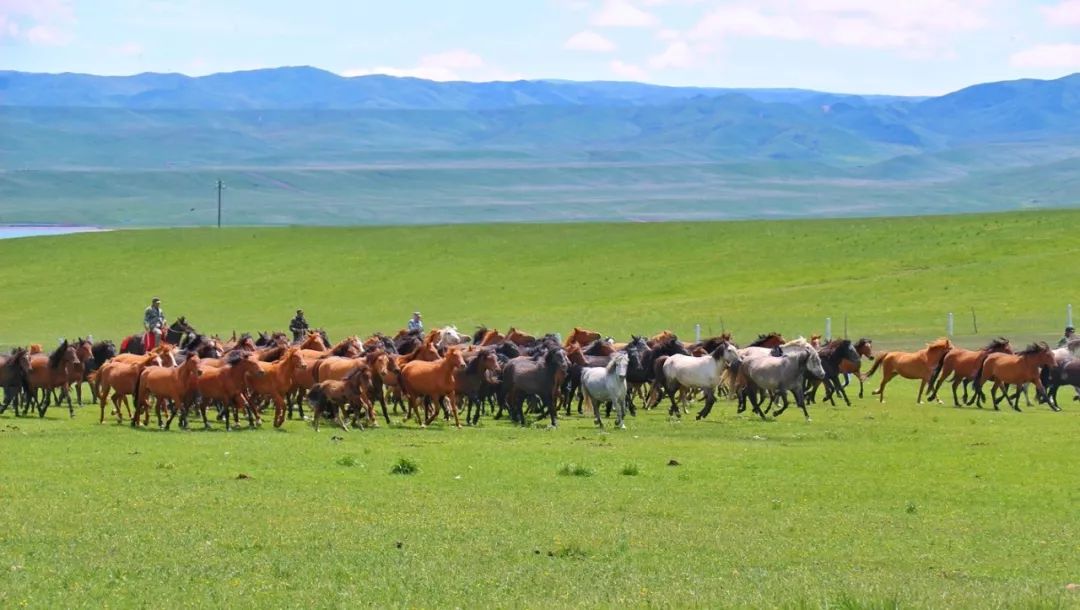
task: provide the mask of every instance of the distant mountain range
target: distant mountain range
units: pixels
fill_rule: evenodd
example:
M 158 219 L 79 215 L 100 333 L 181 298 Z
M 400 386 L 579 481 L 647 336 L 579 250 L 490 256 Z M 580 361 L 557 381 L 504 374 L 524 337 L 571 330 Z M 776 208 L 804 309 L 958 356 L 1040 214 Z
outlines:
M 705 218 L 917 213 L 1070 205 L 1078 200 L 1065 186 L 1080 163 L 1080 74 L 1052 81 L 1026 80 L 979 85 L 936 98 L 853 95 L 791 89 L 738 89 L 671 87 L 619 82 L 526 81 L 479 83 L 371 76 L 349 78 L 302 66 L 201 76 L 150 73 L 124 77 L 0 71 L 0 221 L 92 221 L 105 224 L 189 224 L 203 222 L 204 181 L 224 177 L 231 183 L 234 218 L 253 224 L 292 222 L 428 222 L 618 218 Z M 415 205 L 428 205 L 439 211 L 417 216 Z
M 504 109 L 525 106 L 638 106 L 659 105 L 697 97 L 716 97 L 741 93 L 758 101 L 822 105 L 843 101 L 854 105 L 881 104 L 920 98 L 845 95 L 795 89 L 733 89 L 686 87 L 668 87 L 630 82 L 534 80 L 503 82 L 443 82 L 378 75 L 346 77 L 311 67 L 286 67 L 193 77 L 172 73 L 149 73 L 117 77 L 80 74 L 47 74 L 0 71 L 0 106 L 71 107 L 188 110 L 348 110 L 371 109 L 478 110 Z

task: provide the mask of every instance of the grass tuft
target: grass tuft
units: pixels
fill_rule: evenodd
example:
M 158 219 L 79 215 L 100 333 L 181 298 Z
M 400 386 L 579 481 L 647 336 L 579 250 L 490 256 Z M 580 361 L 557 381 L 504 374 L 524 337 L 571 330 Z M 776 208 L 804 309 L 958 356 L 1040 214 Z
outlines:
M 557 472 L 558 475 L 563 476 L 588 477 L 594 476 L 596 474 L 595 470 L 586 466 L 572 463 L 568 463 L 561 466 Z
M 636 476 L 640 474 L 640 467 L 635 463 L 628 463 L 623 466 L 620 471 L 620 475 L 631 476 Z
M 407 458 L 399 458 L 396 463 L 392 467 L 389 473 L 400 475 L 411 475 L 416 473 L 419 471 L 419 467 L 416 462 Z

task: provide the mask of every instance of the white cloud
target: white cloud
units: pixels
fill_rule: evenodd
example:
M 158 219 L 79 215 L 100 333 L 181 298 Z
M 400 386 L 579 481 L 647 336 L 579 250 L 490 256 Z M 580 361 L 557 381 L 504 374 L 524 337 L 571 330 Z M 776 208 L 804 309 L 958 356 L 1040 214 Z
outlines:
M 584 30 L 575 34 L 565 41 L 563 48 L 570 50 L 597 52 L 610 52 L 616 50 L 616 45 L 609 39 L 591 30 Z
M 691 67 L 696 61 L 696 54 L 689 44 L 684 41 L 678 40 L 669 44 L 663 52 L 650 58 L 649 63 L 650 67 L 654 69 L 666 69 L 673 68 L 678 69 Z
M 1039 45 L 1017 52 L 1010 57 L 1010 64 L 1015 67 L 1028 68 L 1038 68 L 1073 69 L 1080 68 L 1080 44 L 1061 43 L 1063 44 L 1047 44 Z
M 128 56 L 136 56 L 141 55 L 144 51 L 144 47 L 140 44 L 136 42 L 128 42 L 114 48 L 114 51 L 118 54 Z
M 0 0 L 0 41 L 9 40 L 40 46 L 56 46 L 69 44 L 72 39 L 71 29 L 75 22 L 75 15 L 69 0 Z
M 593 14 L 590 21 L 591 25 L 601 27 L 622 27 L 626 28 L 643 27 L 651 27 L 658 24 L 657 17 L 633 5 L 627 0 L 605 0 L 600 10 Z
M 750 37 L 813 42 L 824 45 L 894 50 L 908 55 L 927 56 L 947 56 L 951 35 L 983 28 L 988 23 L 984 11 L 989 5 L 987 0 L 906 0 L 902 2 L 868 2 L 864 0 L 804 0 L 797 2 L 782 0 L 760 0 L 756 2 L 742 1 L 721 5 L 708 12 L 688 33 L 689 39 L 698 41 L 721 39 L 728 37 Z
M 490 65 L 480 55 L 461 49 L 456 49 L 421 57 L 416 66 L 408 67 L 378 66 L 347 69 L 339 72 L 343 76 L 350 77 L 377 74 L 401 77 L 410 77 L 438 81 L 470 80 L 475 81 L 506 80 L 517 80 L 523 77 L 519 74 L 504 72 Z
M 617 59 L 609 62 L 609 68 L 617 77 L 638 81 L 645 80 L 648 74 L 640 67 L 634 64 L 627 63 Z
M 1064 0 L 1056 5 L 1039 7 L 1045 18 L 1051 25 L 1060 26 L 1075 26 L 1080 25 L 1080 0 Z

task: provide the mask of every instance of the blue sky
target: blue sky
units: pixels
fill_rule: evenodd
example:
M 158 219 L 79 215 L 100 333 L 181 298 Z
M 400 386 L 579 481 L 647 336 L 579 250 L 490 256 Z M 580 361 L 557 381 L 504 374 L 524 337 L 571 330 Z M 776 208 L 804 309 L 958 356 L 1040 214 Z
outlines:
M 51 72 L 66 71 L 116 75 L 150 71 L 199 74 L 285 65 L 311 65 L 347 75 L 385 73 L 448 80 L 501 80 L 523 78 L 634 80 L 665 84 L 735 87 L 795 87 L 859 93 L 940 94 L 974 83 L 1027 77 L 1054 78 L 1080 70 L 1080 0 L 363 0 L 349 2 L 261 0 L 0 0 L 0 69 Z

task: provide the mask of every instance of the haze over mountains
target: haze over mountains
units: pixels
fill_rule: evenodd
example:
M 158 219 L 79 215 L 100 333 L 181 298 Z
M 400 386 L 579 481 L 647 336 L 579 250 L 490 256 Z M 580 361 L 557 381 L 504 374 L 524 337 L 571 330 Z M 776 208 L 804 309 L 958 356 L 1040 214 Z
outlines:
M 1073 205 L 1080 162 L 1080 74 L 1052 81 L 1027 80 L 979 85 L 937 98 L 868 96 L 785 89 L 753 90 L 665 87 L 637 83 L 545 81 L 471 83 L 374 76 L 348 78 L 304 66 L 194 77 L 175 74 L 144 74 L 126 77 L 0 72 L 0 222 L 58 222 L 104 224 L 205 224 L 213 221 L 214 182 L 226 181 L 227 221 L 248 224 L 311 223 L 315 224 L 575 220 L 643 220 L 943 213 Z

